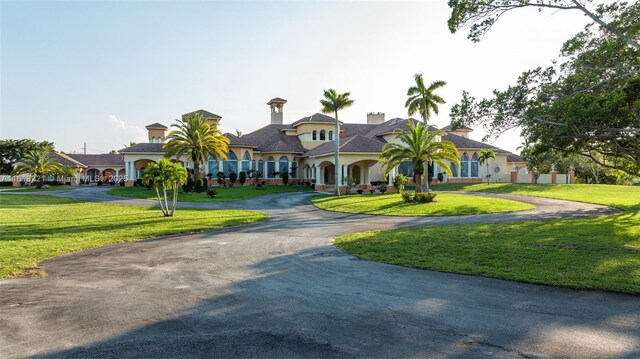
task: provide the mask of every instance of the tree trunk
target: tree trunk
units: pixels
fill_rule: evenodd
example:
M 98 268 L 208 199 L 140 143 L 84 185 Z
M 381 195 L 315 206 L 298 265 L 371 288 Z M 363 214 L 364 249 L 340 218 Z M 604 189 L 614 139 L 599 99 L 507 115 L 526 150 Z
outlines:
M 425 172 L 422 179 L 423 181 L 423 188 L 424 192 L 429 192 L 428 181 L 428 161 L 424 161 Z M 427 119 L 426 100 L 424 104 L 423 120 L 423 124 L 427 127 Z
M 193 168 L 194 173 L 193 175 L 194 181 L 194 185 L 195 187 L 195 183 L 199 180 L 199 162 L 197 159 L 193 159 L 194 169 Z
M 416 183 L 415 184 L 415 191 L 416 193 L 420 193 L 423 192 L 422 185 L 423 187 L 422 179 L 423 181 L 423 175 L 416 173 L 414 169 L 414 179 Z
M 334 135 L 335 153 L 334 163 L 335 179 L 335 190 L 334 192 L 335 196 L 340 196 L 340 190 L 339 186 L 340 182 L 339 159 L 339 128 L 338 115 L 338 111 L 335 111 L 335 131 Z

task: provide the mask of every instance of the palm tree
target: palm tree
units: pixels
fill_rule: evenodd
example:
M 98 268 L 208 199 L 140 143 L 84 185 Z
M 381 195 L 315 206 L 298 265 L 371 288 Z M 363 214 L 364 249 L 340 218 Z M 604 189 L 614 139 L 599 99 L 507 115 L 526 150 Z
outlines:
M 410 161 L 412 165 L 414 173 L 416 185 L 416 192 L 422 192 L 421 181 L 424 181 L 425 163 L 432 162 L 439 164 L 442 169 L 451 176 L 450 162 L 455 162 L 459 167 L 458 151 L 455 145 L 449 141 L 436 141 L 436 136 L 442 136 L 445 132 L 438 130 L 429 132 L 428 125 L 418 122 L 416 125 L 413 120 L 407 120 L 409 131 L 405 131 L 399 128 L 394 131 L 394 141 L 384 145 L 383 151 L 378 161 L 385 166 L 385 176 L 387 176 L 392 169 L 406 161 Z
M 407 92 L 408 98 L 404 106 L 408 109 L 409 116 L 413 116 L 417 112 L 419 112 L 425 126 L 432 113 L 439 114 L 438 104 L 444 104 L 445 102 L 443 98 L 433 92 L 446 85 L 446 81 L 434 81 L 427 87 L 425 86 L 422 74 L 415 74 L 414 77 L 415 81 L 415 85 L 410 87 Z M 425 191 L 428 190 L 428 180 L 424 182 Z M 428 163 L 425 163 L 425 166 L 428 170 Z
M 205 162 L 209 155 L 214 155 L 220 158 L 227 158 L 229 139 L 222 135 L 221 131 L 216 128 L 212 127 L 202 115 L 198 113 L 193 113 L 182 121 L 178 120 L 171 126 L 175 128 L 167 136 L 168 141 L 163 147 L 166 152 L 165 157 L 172 157 L 179 158 L 184 155 L 191 159 L 193 163 L 194 173 L 193 178 L 196 183 L 199 178 L 199 167 L 200 163 Z
M 57 173 L 61 170 L 61 166 L 56 157 L 52 155 L 52 153 L 45 149 L 29 151 L 21 160 L 19 165 L 15 167 L 12 173 L 14 175 L 19 175 L 27 173 L 34 174 L 38 182 L 37 188 L 41 188 L 44 184 L 45 174 Z
M 335 146 L 335 156 L 334 160 L 335 174 L 335 195 L 338 196 L 340 195 L 339 185 L 340 181 L 339 169 L 339 128 L 338 111 L 350 107 L 354 102 L 354 100 L 350 99 L 350 92 L 339 94 L 334 89 L 324 90 L 324 98 L 320 102 L 322 106 L 322 112 L 326 114 L 334 114 L 335 120 L 334 140 Z
M 486 164 L 487 172 L 487 176 L 486 174 L 487 179 L 487 183 L 489 183 L 490 174 L 489 171 L 489 159 L 496 159 L 496 156 L 494 151 L 490 149 L 486 149 L 488 150 L 484 150 L 480 151 L 480 155 L 478 156 L 478 160 L 480 164 Z
M 188 176 L 187 170 L 180 165 L 171 161 L 170 159 L 165 158 L 155 163 L 151 163 L 143 174 L 143 182 L 145 185 L 152 184 L 155 189 L 160 206 L 164 216 L 173 216 L 176 207 L 178 190 L 180 185 L 186 183 Z M 171 207 L 169 204 L 167 193 L 168 190 L 173 190 Z M 160 192 L 164 195 L 161 197 Z

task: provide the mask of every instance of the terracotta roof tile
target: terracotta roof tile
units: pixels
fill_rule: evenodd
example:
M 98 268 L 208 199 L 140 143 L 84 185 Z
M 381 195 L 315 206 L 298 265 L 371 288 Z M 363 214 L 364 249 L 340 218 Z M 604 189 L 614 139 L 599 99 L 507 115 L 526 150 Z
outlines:
M 361 135 L 357 135 L 346 138 L 340 140 L 340 153 L 378 153 L 382 152 L 383 142 L 376 139 L 368 138 Z M 334 153 L 334 142 L 330 141 L 322 144 L 307 152 L 304 156 L 315 156 Z
M 68 154 L 66 155 L 81 163 L 87 166 L 125 166 L 123 154 Z
M 291 125 L 295 127 L 296 126 L 305 123 L 335 123 L 335 119 L 334 118 L 321 113 L 315 113 L 315 114 L 303 118 L 292 123 Z M 342 120 L 338 122 L 342 123 Z
M 138 143 L 118 151 L 120 153 L 164 153 L 163 147 L 164 143 Z

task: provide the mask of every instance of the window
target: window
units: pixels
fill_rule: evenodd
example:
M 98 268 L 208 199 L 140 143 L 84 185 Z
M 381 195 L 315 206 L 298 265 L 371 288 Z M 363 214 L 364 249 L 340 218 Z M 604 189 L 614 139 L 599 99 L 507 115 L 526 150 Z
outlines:
M 245 154 L 244 154 L 241 166 L 243 172 L 244 171 L 246 175 L 249 172 L 251 163 L 251 158 L 249 154 L 249 151 L 245 151 Z
M 404 175 L 408 177 L 414 177 L 413 168 L 411 161 L 407 161 L 402 163 L 398 166 L 398 173 Z
M 269 178 L 275 178 L 275 162 L 273 157 L 271 156 L 270 156 L 267 161 L 267 166 L 266 177 Z
M 474 153 L 471 159 L 471 177 L 479 177 L 479 167 L 478 158 L 476 153 Z
M 326 139 L 326 134 L 325 130 L 321 130 L 320 133 L 320 141 L 325 141 Z
M 469 177 L 469 159 L 467 154 L 465 151 L 462 156 L 460 161 L 461 165 L 461 177 Z
M 333 139 L 333 131 L 329 131 L 328 138 L 329 141 L 332 141 Z
M 264 162 L 263 160 L 259 160 L 258 162 L 258 166 L 256 170 L 256 178 L 261 178 L 265 177 L 264 166 Z
M 317 140 L 317 132 L 315 129 L 312 133 L 312 140 L 315 140 L 313 141 Z
M 223 161 L 223 170 L 226 177 L 228 178 L 231 172 L 237 173 L 238 165 L 237 157 L 236 156 L 234 152 L 230 151 L 229 151 L 227 159 Z
M 287 157 L 286 156 L 282 156 L 279 160 L 279 169 L 280 176 L 281 178 L 284 173 L 289 173 L 289 161 Z
M 291 178 L 297 178 L 297 162 L 295 158 L 292 162 L 291 167 Z
M 210 174 L 212 178 L 216 178 L 219 171 L 218 161 L 216 157 L 209 156 L 207 164 L 207 174 Z
M 450 168 L 452 173 L 452 177 L 457 177 L 459 176 L 458 171 L 458 166 L 453 162 L 450 163 Z
M 252 160 L 251 166 L 251 170 L 256 171 L 257 169 L 256 164 L 256 160 L 254 160 L 256 159 Z

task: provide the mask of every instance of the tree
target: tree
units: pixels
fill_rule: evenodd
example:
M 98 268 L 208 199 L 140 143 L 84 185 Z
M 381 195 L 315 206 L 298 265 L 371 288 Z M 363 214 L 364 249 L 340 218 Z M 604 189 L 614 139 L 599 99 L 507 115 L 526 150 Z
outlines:
M 322 112 L 326 114 L 334 114 L 335 122 L 334 138 L 335 148 L 334 162 L 335 170 L 335 195 L 340 196 L 339 184 L 340 182 L 339 159 L 339 138 L 340 130 L 338 116 L 338 112 L 343 109 L 350 107 L 354 102 L 354 100 L 350 99 L 350 92 L 339 94 L 334 89 L 324 90 L 324 98 L 320 102 L 322 106 Z
M 486 164 L 487 173 L 486 178 L 487 176 L 487 183 L 489 183 L 490 176 L 491 176 L 489 172 L 489 159 L 496 159 L 496 156 L 494 151 L 490 149 L 486 149 L 488 150 L 484 150 L 480 151 L 480 155 L 478 156 L 478 160 L 480 164 Z
M 45 176 L 47 174 L 55 174 L 61 172 L 61 166 L 56 157 L 50 152 L 45 149 L 39 149 L 28 152 L 20 161 L 22 163 L 15 167 L 12 175 L 30 174 L 34 175 L 38 182 L 37 188 L 41 188 L 44 184 Z
M 459 104 L 454 105 L 451 110 L 453 128 L 465 125 L 482 124 L 489 135 L 485 138 L 496 138 L 509 129 L 520 128 L 527 143 L 536 147 L 536 151 L 553 151 L 562 156 L 578 155 L 586 157 L 605 168 L 621 170 L 631 175 L 640 173 L 640 59 L 640 49 L 629 45 L 627 41 L 604 28 L 591 23 L 563 45 L 559 62 L 546 68 L 538 68 L 524 72 L 513 85 L 503 90 L 494 90 L 492 97 L 478 100 L 465 91 Z M 640 4 L 613 3 L 606 6 L 598 6 L 596 13 L 619 33 L 631 38 L 637 38 L 640 34 Z
M 209 125 L 206 119 L 200 114 L 196 112 L 190 115 L 182 121 L 178 120 L 172 126 L 174 128 L 167 136 L 167 142 L 163 147 L 166 152 L 165 157 L 169 158 L 172 157 L 179 158 L 186 155 L 192 161 L 194 170 L 193 178 L 195 184 L 198 180 L 200 171 L 199 168 L 201 163 L 205 162 L 209 155 L 220 158 L 227 158 L 229 139 L 222 135 L 221 131 Z
M 407 94 L 408 98 L 405 104 L 405 106 L 408 110 L 409 117 L 413 115 L 417 112 L 419 112 L 424 124 L 426 125 L 431 116 L 431 112 L 437 115 L 439 112 L 438 104 L 444 104 L 445 102 L 443 98 L 433 92 L 446 85 L 446 81 L 434 81 L 427 87 L 425 86 L 422 74 L 414 74 L 415 85 L 408 88 Z M 428 191 L 428 180 L 424 182 L 424 190 Z M 427 168 L 427 175 L 429 163 L 425 163 L 425 167 Z
M 187 170 L 179 164 L 174 162 L 167 158 L 163 158 L 157 162 L 149 164 L 148 168 L 144 171 L 143 178 L 144 185 L 151 185 L 155 188 L 157 196 L 162 212 L 165 217 L 174 215 L 175 210 L 177 203 L 177 197 L 180 185 L 186 183 L 188 176 Z M 168 191 L 172 191 L 171 198 L 173 199 L 169 205 L 168 197 Z
M 444 140 L 440 141 L 436 141 L 436 137 L 446 135 L 443 131 L 438 130 L 434 131 L 429 131 L 428 125 L 418 122 L 416 125 L 413 120 L 407 120 L 409 131 L 405 131 L 399 128 L 394 131 L 394 142 L 387 143 L 383 147 L 383 151 L 379 159 L 385 168 L 385 176 L 388 176 L 392 169 L 405 162 L 410 161 L 412 165 L 416 184 L 416 192 L 422 192 L 422 181 L 424 181 L 425 167 L 425 163 L 432 162 L 439 164 L 445 172 L 451 175 L 450 162 L 452 162 L 459 166 L 458 151 L 456 147 L 452 142 Z
M 54 143 L 46 141 L 38 142 L 31 139 L 0 139 L 0 174 L 10 174 L 13 170 L 14 166 L 18 161 L 26 156 L 28 152 L 36 150 L 45 150 L 48 152 L 54 152 Z
M 553 11 L 564 10 L 576 10 L 582 12 L 606 31 L 633 47 L 640 50 L 640 44 L 637 39 L 625 33 L 609 22 L 603 14 L 608 12 L 609 3 L 597 4 L 594 12 L 586 8 L 594 0 L 486 0 L 449 0 L 448 4 L 452 11 L 448 24 L 449 30 L 454 33 L 463 28 L 469 28 L 468 38 L 474 42 L 479 42 L 499 18 L 506 13 L 516 9 L 529 8 L 535 8 L 539 11 L 546 9 Z M 620 2 L 614 6 L 626 6 L 626 3 Z

